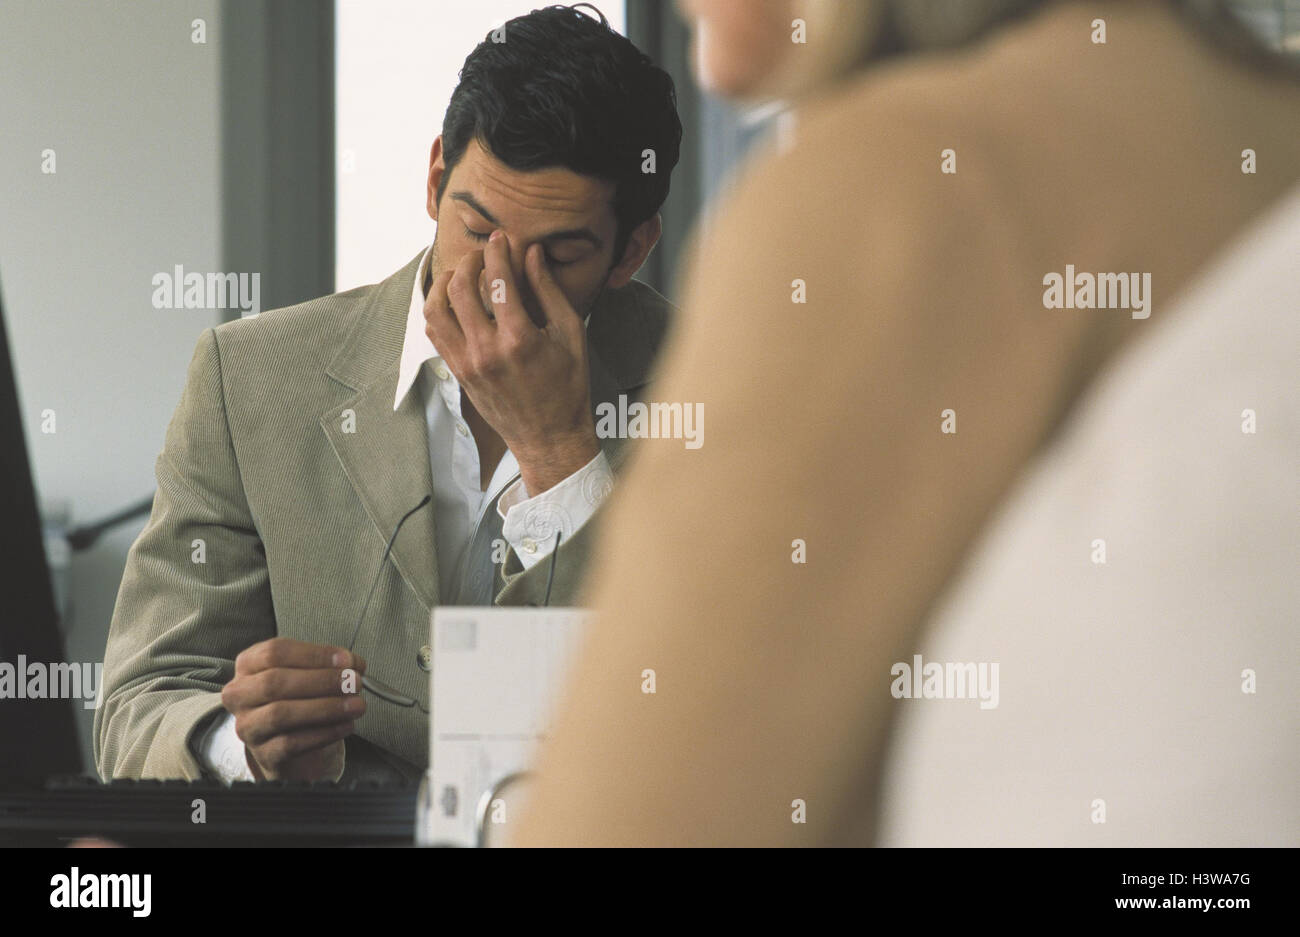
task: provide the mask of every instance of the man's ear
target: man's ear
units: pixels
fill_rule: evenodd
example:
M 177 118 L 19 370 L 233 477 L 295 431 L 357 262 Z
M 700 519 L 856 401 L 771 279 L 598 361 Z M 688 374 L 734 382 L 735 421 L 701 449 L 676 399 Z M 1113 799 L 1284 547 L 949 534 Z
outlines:
M 607 285 L 613 288 L 620 288 L 627 285 L 642 265 L 661 236 L 662 230 L 662 217 L 658 212 L 631 231 L 623 257 L 611 271 Z
M 446 169 L 442 150 L 441 135 L 438 135 L 433 142 L 431 149 L 427 185 L 427 211 L 432 220 L 438 221 L 438 189 Z

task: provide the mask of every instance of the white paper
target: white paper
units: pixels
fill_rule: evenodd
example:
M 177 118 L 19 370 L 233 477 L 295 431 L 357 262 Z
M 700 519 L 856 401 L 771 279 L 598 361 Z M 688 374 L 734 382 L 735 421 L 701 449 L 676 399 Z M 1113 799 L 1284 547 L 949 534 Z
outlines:
M 420 825 L 420 844 L 472 846 L 477 843 L 479 808 L 486 792 L 513 773 L 527 771 L 539 741 L 543 740 L 588 610 L 571 608 L 439 607 L 432 613 L 432 666 L 430 674 L 430 758 Z M 506 813 L 518 801 L 505 795 L 487 809 L 488 825 L 514 819 Z

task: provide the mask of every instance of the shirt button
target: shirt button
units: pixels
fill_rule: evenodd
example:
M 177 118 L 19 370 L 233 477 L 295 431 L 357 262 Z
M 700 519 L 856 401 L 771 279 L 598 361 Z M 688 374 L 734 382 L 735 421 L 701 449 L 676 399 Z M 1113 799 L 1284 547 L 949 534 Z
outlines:
M 521 541 L 521 545 L 525 552 L 531 555 L 532 554 L 536 553 L 537 548 L 537 544 L 532 538 L 525 538 Z
M 431 671 L 432 661 L 432 649 L 428 644 L 420 648 L 417 655 L 417 661 L 419 666 L 423 671 L 427 672 Z
M 435 368 L 435 375 L 441 380 L 447 380 L 449 376 L 449 371 L 444 365 L 438 364 Z
M 467 427 L 464 423 L 457 423 L 456 426 L 457 431 L 461 436 L 465 437 L 469 435 L 469 431 Z

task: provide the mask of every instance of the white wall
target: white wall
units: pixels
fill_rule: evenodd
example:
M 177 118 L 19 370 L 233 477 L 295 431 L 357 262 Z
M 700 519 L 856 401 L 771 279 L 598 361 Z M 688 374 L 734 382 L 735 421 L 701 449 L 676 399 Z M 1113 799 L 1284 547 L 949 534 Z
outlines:
M 336 289 L 343 290 L 382 279 L 397 270 L 432 241 L 435 227 L 424 209 L 429 149 L 441 128 L 443 116 L 465 58 L 493 27 L 546 4 L 541 0 L 480 0 L 474 3 L 430 3 L 425 0 L 338 0 L 336 23 L 337 88 L 336 92 L 337 196 Z M 597 0 L 596 4 L 617 31 L 626 33 L 624 0 Z
M 66 504 L 74 523 L 90 521 L 153 492 L 153 468 L 199 332 L 219 321 L 216 310 L 154 310 L 151 277 L 177 265 L 203 272 L 219 270 L 221 159 L 217 0 L 94 3 L 72 0 L 5 0 L 0 6 L 0 278 L 29 450 L 41 502 Z M 143 521 L 119 529 L 87 553 L 76 556 L 67 572 L 71 605 L 67 641 L 69 660 L 100 661 L 126 552 Z M 207 44 L 191 42 L 191 20 L 206 19 Z M 56 433 L 40 432 L 40 413 L 55 411 Z M 56 173 L 42 173 L 42 150 L 54 149 Z M 91 712 L 77 707 L 86 742 Z

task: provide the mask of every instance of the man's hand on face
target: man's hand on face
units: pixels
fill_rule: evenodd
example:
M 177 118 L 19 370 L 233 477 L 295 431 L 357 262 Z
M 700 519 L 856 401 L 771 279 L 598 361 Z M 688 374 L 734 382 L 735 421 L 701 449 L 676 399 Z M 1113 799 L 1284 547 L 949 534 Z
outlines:
M 512 272 L 505 235 L 495 230 L 484 250 L 466 253 L 453 270 L 444 271 L 434 280 L 425 303 L 426 333 L 484 420 L 498 433 L 519 462 L 523 481 L 530 497 L 549 489 L 590 462 L 600 451 L 591 412 L 586 334 L 583 322 L 552 277 L 540 245 L 531 245 L 525 257 L 525 274 L 544 321 L 533 323 Z
M 344 649 L 278 637 L 255 644 L 238 655 L 235 662 L 235 677 L 222 689 L 222 705 L 235 716 L 235 732 L 245 745 L 249 769 L 258 780 L 330 780 L 338 769 L 345 738 L 354 731 L 355 721 L 366 711 L 360 683 L 366 664 L 360 657 Z M 354 670 L 353 693 L 344 693 L 344 670 Z

